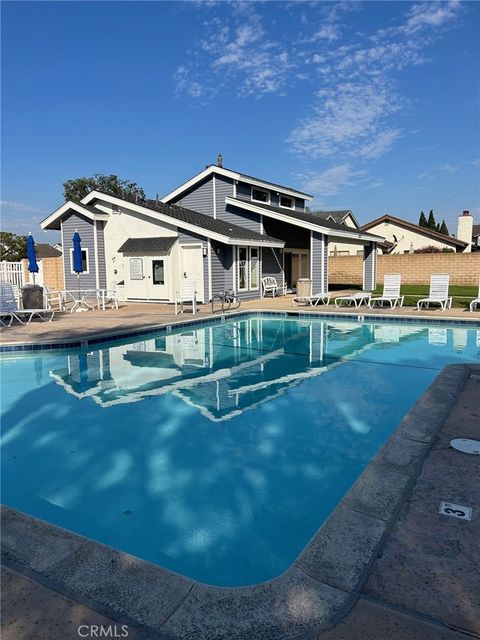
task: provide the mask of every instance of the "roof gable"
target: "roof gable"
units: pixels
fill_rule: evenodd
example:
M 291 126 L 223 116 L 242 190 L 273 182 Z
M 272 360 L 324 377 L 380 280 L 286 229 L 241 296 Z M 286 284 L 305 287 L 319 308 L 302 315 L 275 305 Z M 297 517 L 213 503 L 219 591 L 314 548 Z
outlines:
M 386 214 L 360 227 L 361 230 L 367 230 L 380 224 L 387 222 L 392 223 L 425 236 L 426 237 L 432 239 L 462 248 L 466 247 L 468 243 L 465 242 L 451 236 L 447 236 L 438 232 L 415 224 L 389 214 Z
M 165 195 L 160 201 L 168 203 L 196 185 L 208 177 L 216 174 L 225 177 L 231 178 L 232 180 L 249 182 L 255 186 L 259 186 L 268 189 L 273 189 L 278 190 L 287 195 L 307 200 L 311 200 L 313 196 L 304 192 L 269 181 L 253 177 L 243 173 L 238 172 L 211 164 L 203 170 Z

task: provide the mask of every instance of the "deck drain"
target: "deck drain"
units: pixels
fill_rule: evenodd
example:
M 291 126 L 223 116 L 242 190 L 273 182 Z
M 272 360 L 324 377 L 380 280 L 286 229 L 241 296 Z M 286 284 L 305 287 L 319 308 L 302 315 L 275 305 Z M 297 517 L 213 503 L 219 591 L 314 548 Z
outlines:
M 123 513 L 123 515 L 132 515 L 132 511 L 130 510 L 125 510 Z
M 440 514 L 465 520 L 471 521 L 472 517 L 472 508 L 470 507 L 459 505 L 443 501 L 440 504 L 439 512 Z
M 451 439 L 450 443 L 451 447 L 461 452 L 469 454 L 480 455 L 480 441 L 478 440 L 462 438 Z

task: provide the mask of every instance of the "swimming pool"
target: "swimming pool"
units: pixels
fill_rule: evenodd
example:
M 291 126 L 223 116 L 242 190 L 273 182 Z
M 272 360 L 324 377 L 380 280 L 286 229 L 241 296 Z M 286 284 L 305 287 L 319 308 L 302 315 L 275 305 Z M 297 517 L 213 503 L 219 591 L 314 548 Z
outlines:
M 203 582 L 226 586 L 253 584 L 278 576 L 295 559 L 422 392 L 446 364 L 480 360 L 480 332 L 476 329 L 395 323 L 292 319 L 252 316 L 204 326 L 183 328 L 132 342 L 103 344 L 94 349 L 2 359 L 2 457 L 3 503 Z

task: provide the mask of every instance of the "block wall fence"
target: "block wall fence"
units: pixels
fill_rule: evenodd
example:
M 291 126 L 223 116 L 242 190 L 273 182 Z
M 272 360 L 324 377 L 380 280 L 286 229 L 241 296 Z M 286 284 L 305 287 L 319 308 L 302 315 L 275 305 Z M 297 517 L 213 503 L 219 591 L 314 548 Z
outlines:
M 409 284 L 424 285 L 429 284 L 431 273 L 450 273 L 450 284 L 455 285 L 477 286 L 480 279 L 480 252 L 466 254 L 456 253 L 379 255 L 377 265 L 377 283 L 382 285 L 384 274 L 389 273 L 400 273 L 402 277 L 402 284 Z M 329 284 L 362 284 L 363 256 L 329 256 Z

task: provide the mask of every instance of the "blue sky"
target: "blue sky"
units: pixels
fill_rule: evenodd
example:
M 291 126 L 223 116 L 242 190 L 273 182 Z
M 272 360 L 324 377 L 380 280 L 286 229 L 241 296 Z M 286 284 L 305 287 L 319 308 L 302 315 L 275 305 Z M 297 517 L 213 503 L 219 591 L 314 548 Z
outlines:
M 362 223 L 386 212 L 417 222 L 419 211 L 434 209 L 438 219 L 444 218 L 455 233 L 457 212 L 469 208 L 479 223 L 480 5 L 472 2 L 208 2 L 2 2 L 2 228 L 19 233 L 34 232 L 38 241 L 55 237 L 41 235 L 37 223 L 62 202 L 62 183 L 69 178 L 109 172 L 138 182 L 150 196 L 163 195 L 222 154 L 227 167 L 312 192 L 319 209 L 351 208 Z

